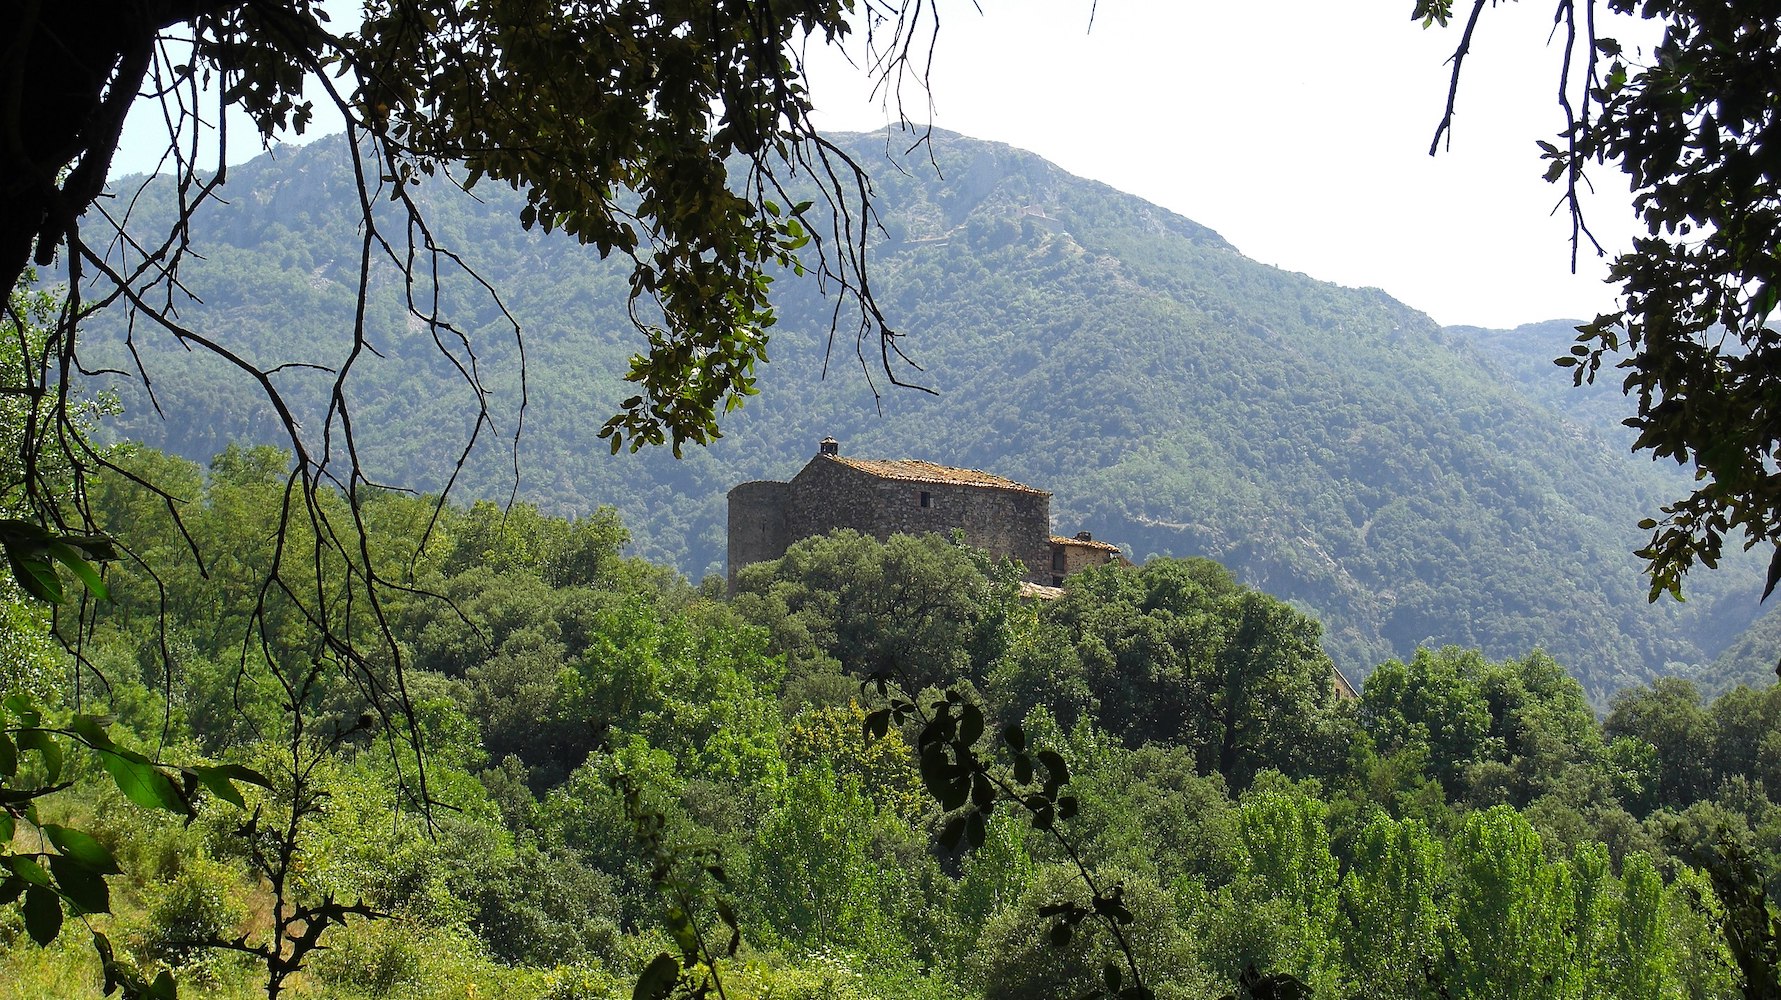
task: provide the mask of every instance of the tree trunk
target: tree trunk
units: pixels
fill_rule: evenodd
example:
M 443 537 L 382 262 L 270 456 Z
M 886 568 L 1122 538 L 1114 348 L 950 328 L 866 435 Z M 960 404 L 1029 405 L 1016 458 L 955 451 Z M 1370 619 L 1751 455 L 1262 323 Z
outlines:
M 48 264 L 65 236 L 103 188 L 127 112 L 142 88 L 158 32 L 167 27 L 228 6 L 217 0 L 116 0 L 100 3 L 68 3 L 61 0 L 26 0 L 8 5 L 0 18 L 0 38 L 10 38 L 0 55 L 0 288 L 12 289 L 34 257 L 38 265 Z

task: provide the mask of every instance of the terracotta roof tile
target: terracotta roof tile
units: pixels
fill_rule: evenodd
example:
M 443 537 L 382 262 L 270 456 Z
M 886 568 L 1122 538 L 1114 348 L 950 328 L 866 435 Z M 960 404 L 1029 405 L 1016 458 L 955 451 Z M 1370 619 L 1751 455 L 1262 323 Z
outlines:
M 982 471 L 949 467 L 919 460 L 867 460 L 841 456 L 826 456 L 850 467 L 880 478 L 903 481 L 996 488 L 1049 496 L 1049 492 Z
M 1049 542 L 1055 545 L 1062 545 L 1077 546 L 1102 551 L 1117 552 L 1121 551 L 1118 546 L 1107 542 L 1095 540 L 1085 540 L 1072 537 L 1058 536 L 1051 536 Z

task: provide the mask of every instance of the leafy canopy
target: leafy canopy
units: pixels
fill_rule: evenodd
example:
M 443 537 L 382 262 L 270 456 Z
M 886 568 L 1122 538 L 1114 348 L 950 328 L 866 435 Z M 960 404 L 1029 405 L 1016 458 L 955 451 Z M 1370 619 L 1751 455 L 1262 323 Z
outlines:
M 800 53 L 807 41 L 841 45 L 862 25 L 877 69 L 893 81 L 904 73 L 924 4 L 850 0 L 797 0 L 773 5 L 646 0 L 600 3 L 517 0 L 478 3 L 369 0 L 351 27 L 336 27 L 321 0 L 266 4 L 229 0 L 134 4 L 96 31 L 77 10 L 29 3 L 4 14 L 14 72 L 0 86 L 6 209 L 0 212 L 0 286 L 13 287 L 31 257 L 48 266 L 61 253 L 71 283 L 98 272 L 100 305 L 122 300 L 172 329 L 178 320 L 149 290 L 175 291 L 190 218 L 225 180 L 219 129 L 215 172 L 198 169 L 200 119 L 232 107 L 247 112 L 264 138 L 306 131 L 320 99 L 341 116 L 355 145 L 366 228 L 363 256 L 385 255 L 414 278 L 456 254 L 436 242 L 410 189 L 424 176 L 444 176 L 468 189 L 487 179 L 526 191 L 520 225 L 556 230 L 629 261 L 634 321 L 648 342 L 627 375 L 642 388 L 602 430 L 614 445 L 707 440 L 717 434 L 716 416 L 749 394 L 774 316 L 765 296 L 773 269 L 797 270 L 810 234 L 779 180 L 809 172 L 839 225 L 817 255 L 822 271 L 861 304 L 862 331 L 885 335 L 862 269 L 866 175 L 815 132 Z M 94 209 L 127 111 L 140 94 L 158 95 L 168 127 L 166 164 L 182 186 L 182 217 L 159 248 L 134 233 L 135 255 L 105 248 L 125 219 Z M 399 203 L 407 217 L 384 231 L 373 220 L 379 198 Z M 73 359 L 79 308 L 70 306 L 58 350 Z M 264 378 L 222 340 L 192 340 Z
M 298 521 L 348 566 L 341 597 L 317 587 L 302 611 L 313 622 L 338 620 L 329 603 L 354 600 L 375 610 L 392 579 L 345 539 L 364 532 L 361 500 L 382 485 L 361 464 L 350 379 L 386 336 L 426 342 L 474 394 L 456 449 L 458 468 L 497 431 L 489 406 L 492 369 L 478 355 L 505 328 L 516 345 L 523 398 L 525 341 L 498 293 L 428 221 L 426 182 L 469 188 L 498 182 L 525 193 L 515 220 L 522 228 L 561 232 L 627 264 L 630 318 L 643 340 L 624 376 L 639 388 L 600 429 L 612 448 L 711 441 L 721 415 L 751 395 L 775 317 L 767 295 L 774 273 L 815 270 L 856 307 L 861 348 L 877 336 L 889 372 L 894 337 L 874 303 L 864 265 L 870 186 L 863 170 L 813 128 L 801 54 L 806 44 L 841 45 L 863 34 L 863 53 L 893 94 L 932 34 L 925 0 L 797 0 L 773 5 L 650 0 L 590 3 L 573 0 L 365 0 L 357 18 L 337 25 L 323 1 L 159 0 L 111 11 L 101 24 L 68 5 L 15 4 L 0 15 L 8 66 L 0 99 L 0 288 L 17 287 L 34 261 L 67 289 L 30 364 L 3 387 L 6 395 L 45 400 L 41 417 L 18 445 L 29 521 L 53 527 L 50 540 L 71 544 L 98 529 L 84 500 L 64 511 L 48 500 L 53 470 L 70 468 L 77 499 L 89 474 L 112 460 L 87 442 L 69 388 L 99 363 L 83 357 L 82 328 L 97 309 L 127 311 L 132 350 L 121 377 L 136 379 L 157 412 L 152 356 L 134 348 L 155 339 L 215 357 L 265 400 L 293 458 L 281 531 Z M 226 325 L 195 320 L 180 269 L 203 249 L 200 216 L 225 188 L 229 114 L 246 112 L 262 142 L 307 131 L 320 103 L 345 122 L 358 217 L 341 258 L 356 262 L 355 307 L 345 351 L 330 358 L 260 355 Z M 156 101 L 167 139 L 159 176 L 112 199 L 103 190 L 128 112 Z M 320 413 L 308 413 L 285 394 L 298 370 L 328 383 Z M 136 211 L 172 189 L 178 209 L 170 222 L 148 223 Z M 58 555 L 35 551 L 21 579 L 48 579 Z M 348 662 L 364 657 L 365 640 L 329 635 Z M 473 303 L 444 289 L 465 274 L 484 298 Z M 517 449 L 525 412 L 499 429 Z M 17 303 L 8 306 L 14 329 L 30 326 Z M 347 503 L 331 513 L 324 495 L 338 491 Z M 399 658 L 383 628 L 369 636 Z M 380 305 L 399 302 L 395 324 Z
M 1614 259 L 1608 280 L 1620 284 L 1620 307 L 1581 326 L 1571 353 L 1556 362 L 1572 369 L 1577 383 L 1592 382 L 1606 364 L 1623 372 L 1623 389 L 1638 405 L 1626 423 L 1639 432 L 1634 447 L 1694 468 L 1699 486 L 1641 523 L 1652 535 L 1639 554 L 1648 562 L 1652 597 L 1665 590 L 1679 596 L 1682 577 L 1693 565 L 1716 566 L 1727 538 L 1742 534 L 1744 546 L 1775 545 L 1768 590 L 1781 578 L 1781 478 L 1774 473 L 1781 437 L 1781 337 L 1768 324 L 1781 296 L 1781 196 L 1773 146 L 1781 125 L 1781 11 L 1769 4 L 1731 4 L 1697 0 L 1559 0 L 1554 18 L 1565 47 L 1559 92 L 1566 123 L 1557 143 L 1542 142 L 1550 181 L 1565 183 L 1575 242 L 1595 245 L 1577 200 L 1590 164 L 1607 164 L 1626 173 L 1646 234 Z M 1662 40 L 1648 53 L 1630 51 L 1600 31 L 1599 11 L 1661 22 Z M 1486 2 L 1474 0 L 1454 57 L 1453 88 L 1435 143 L 1450 126 L 1461 67 Z M 1413 13 L 1426 27 L 1453 17 L 1452 0 L 1418 0 Z

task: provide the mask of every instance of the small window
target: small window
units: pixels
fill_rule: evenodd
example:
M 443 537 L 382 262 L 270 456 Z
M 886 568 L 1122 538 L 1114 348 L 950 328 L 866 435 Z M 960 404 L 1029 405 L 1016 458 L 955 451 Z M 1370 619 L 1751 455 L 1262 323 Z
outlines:
M 1054 575 L 1052 578 L 1052 586 L 1061 588 L 1064 584 L 1064 577 L 1060 575 Z
M 919 506 L 922 508 L 932 508 L 932 498 L 930 493 L 922 490 L 919 494 Z
M 1055 571 L 1063 571 L 1066 567 L 1066 555 L 1064 549 L 1060 546 L 1052 548 L 1051 568 Z

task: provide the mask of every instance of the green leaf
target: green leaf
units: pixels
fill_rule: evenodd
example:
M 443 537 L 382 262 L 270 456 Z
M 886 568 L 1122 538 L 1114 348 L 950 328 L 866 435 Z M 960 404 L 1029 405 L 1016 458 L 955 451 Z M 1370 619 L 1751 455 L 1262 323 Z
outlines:
M 998 791 L 995 784 L 982 775 L 977 775 L 971 784 L 970 797 L 972 804 L 981 810 L 988 811 L 992 809 L 998 797 Z
M 1037 755 L 1038 760 L 1048 771 L 1051 782 L 1057 785 L 1067 784 L 1070 780 L 1068 768 L 1063 758 L 1057 752 L 1049 750 L 1040 750 Z
M 947 792 L 947 783 L 950 776 L 951 762 L 943 746 L 939 744 L 930 744 L 922 751 L 919 763 L 919 772 L 928 791 L 937 800 L 944 798 Z
M 163 970 L 156 977 L 144 994 L 145 1000 L 177 1000 L 177 985 L 168 971 Z
M 664 952 L 658 955 L 643 971 L 633 989 L 633 1000 L 662 1000 L 668 996 L 678 981 L 680 973 L 680 964 L 669 954 Z
M 18 761 L 17 752 L 11 739 L 7 737 L 4 733 L 0 733 L 0 777 L 10 778 L 16 775 Z
M 739 920 L 728 902 L 719 898 L 716 902 L 716 908 L 720 919 L 731 932 L 725 950 L 726 957 L 734 957 L 741 942 L 741 938 Z
M 967 746 L 974 746 L 982 734 L 984 729 L 984 720 L 981 710 L 974 705 L 966 704 L 962 710 L 959 725 L 958 736 L 959 742 Z
M 104 768 L 112 777 L 119 790 L 131 801 L 144 808 L 156 808 L 179 813 L 189 813 L 190 806 L 174 785 L 158 768 L 139 759 L 140 755 L 118 750 L 101 750 L 100 757 Z
M 942 809 L 949 811 L 962 807 L 968 800 L 972 786 L 971 776 L 967 775 L 950 779 L 946 784 L 938 798 Z
M 63 916 L 59 897 L 50 889 L 36 885 L 27 888 L 22 909 L 27 932 L 34 941 L 41 946 L 46 946 L 57 938 L 62 924 Z
M 49 560 L 38 551 L 21 551 L 8 545 L 7 556 L 14 576 L 20 587 L 32 596 L 49 603 L 60 603 L 63 597 L 61 582 Z
M 1010 750 L 1017 754 L 1025 753 L 1026 745 L 1026 736 L 1022 727 L 1018 724 L 1010 723 L 1004 727 L 1002 734 L 1004 741 Z
M 109 593 L 97 569 L 69 544 L 61 540 L 54 540 L 47 545 L 48 554 L 69 568 L 81 581 L 96 599 L 109 601 Z
M 22 726 L 29 727 L 36 727 L 41 721 L 41 715 L 24 696 L 19 694 L 15 694 L 7 697 L 0 703 L 0 707 L 4 707 L 10 714 L 19 719 Z
M 48 860 L 49 866 L 55 877 L 57 889 L 79 913 L 109 913 L 109 890 L 103 875 L 65 855 L 53 855 Z
M 682 951 L 686 966 L 691 966 L 697 961 L 699 952 L 697 932 L 685 911 L 680 906 L 671 906 L 668 911 L 666 917 L 670 933 Z
M 41 830 L 62 855 L 73 859 L 93 870 L 105 874 L 117 874 L 122 871 L 111 852 L 93 837 L 83 831 L 53 824 L 45 824 Z
M 15 874 L 11 874 L 0 880 L 0 905 L 10 904 L 21 895 L 27 886 L 26 881 Z
M 869 714 L 864 721 L 864 731 L 868 742 L 885 738 L 888 732 L 890 720 L 890 709 L 881 709 Z
M 34 522 L 17 519 L 0 519 L 0 540 L 8 549 L 17 548 L 41 548 L 52 536 L 46 528 Z
M 49 874 L 34 858 L 21 855 L 2 855 L 0 859 L 0 864 L 12 870 L 16 876 L 31 884 L 47 888 L 53 883 Z
M 10 842 L 14 833 L 15 823 L 12 814 L 0 808 L 0 849 Z
M 1123 977 L 1120 969 L 1112 960 L 1104 962 L 1102 973 L 1103 981 L 1109 994 L 1119 994 Z
M 185 770 L 215 796 L 240 808 L 246 808 L 246 801 L 222 768 L 206 766 L 193 766 Z
M 17 741 L 20 750 L 35 750 L 40 754 L 45 770 L 48 782 L 54 785 L 59 779 L 63 761 L 61 746 L 52 733 L 41 729 L 26 729 L 18 732 Z
M 113 949 L 106 935 L 98 931 L 93 931 L 93 946 L 101 961 L 104 982 L 102 992 L 106 997 L 116 992 L 120 984 L 119 973 Z
M 115 745 L 106 731 L 108 717 L 88 715 L 76 715 L 70 723 L 70 728 L 91 746 L 96 749 L 110 749 Z

